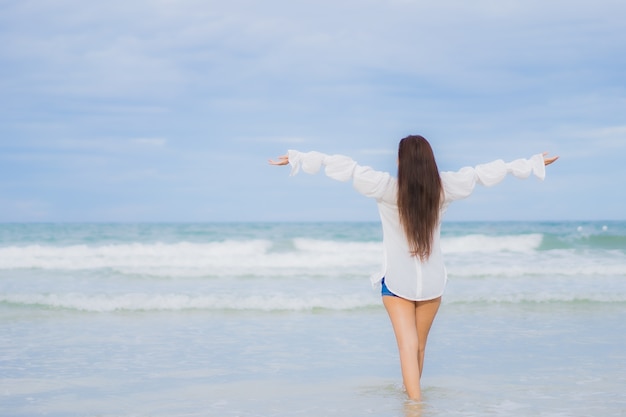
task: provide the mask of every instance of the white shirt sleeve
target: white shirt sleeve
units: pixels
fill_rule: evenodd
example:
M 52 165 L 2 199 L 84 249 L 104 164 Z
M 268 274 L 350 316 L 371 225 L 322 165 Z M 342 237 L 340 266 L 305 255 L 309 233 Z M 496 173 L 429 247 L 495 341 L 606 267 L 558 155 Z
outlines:
M 301 170 L 309 174 L 316 174 L 324 166 L 326 175 L 331 178 L 340 181 L 348 181 L 352 179 L 354 188 L 360 193 L 366 196 L 380 200 L 391 195 L 393 188 L 389 186 L 393 184 L 393 179 L 388 173 L 384 172 L 376 171 L 367 166 L 361 166 L 349 157 L 341 155 L 329 155 L 314 151 L 305 153 L 289 149 L 288 154 L 289 162 L 291 166 L 291 176 L 295 175 Z
M 500 182 L 505 178 L 507 174 L 511 174 L 518 178 L 526 178 L 533 174 L 542 181 L 545 177 L 545 168 L 544 159 L 542 154 L 537 154 L 528 159 L 518 159 L 507 163 L 502 160 L 497 160 L 490 163 L 479 165 L 475 167 L 466 167 L 456 172 L 441 172 L 440 174 L 445 194 L 445 203 L 446 205 L 455 200 L 466 198 L 473 192 L 476 184 L 488 186 L 492 186 Z

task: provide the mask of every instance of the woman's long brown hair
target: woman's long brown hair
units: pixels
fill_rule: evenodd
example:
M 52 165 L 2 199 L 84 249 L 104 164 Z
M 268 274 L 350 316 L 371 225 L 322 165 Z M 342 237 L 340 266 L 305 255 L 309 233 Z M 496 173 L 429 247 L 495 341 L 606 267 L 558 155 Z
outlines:
M 423 261 L 430 256 L 432 249 L 433 236 L 439 221 L 440 206 L 442 197 L 442 186 L 438 169 L 431 146 L 425 138 L 418 135 L 406 136 L 400 142 L 398 152 L 398 194 L 397 199 L 400 221 L 407 237 L 411 254 L 418 257 Z

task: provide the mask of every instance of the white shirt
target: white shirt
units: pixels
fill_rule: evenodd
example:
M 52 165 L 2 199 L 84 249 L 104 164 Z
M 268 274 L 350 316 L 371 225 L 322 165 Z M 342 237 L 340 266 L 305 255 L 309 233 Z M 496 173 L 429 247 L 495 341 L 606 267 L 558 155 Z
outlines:
M 354 188 L 360 193 L 376 200 L 382 224 L 383 236 L 384 259 L 382 272 L 373 279 L 373 284 L 379 283 L 384 276 L 385 283 L 391 292 L 403 298 L 416 301 L 430 300 L 443 295 L 447 279 L 447 275 L 440 245 L 440 224 L 438 224 L 433 237 L 432 253 L 424 263 L 419 258 L 411 255 L 404 230 L 400 223 L 397 202 L 397 180 L 388 173 L 374 170 L 367 166 L 361 166 L 347 156 L 337 155 L 328 155 L 318 152 L 304 153 L 289 149 L 288 154 L 292 177 L 301 170 L 310 174 L 316 174 L 324 165 L 326 175 L 335 180 L 344 181 L 352 180 Z M 527 178 L 532 173 L 542 181 L 545 177 L 545 167 L 542 153 L 527 159 L 520 159 L 507 163 L 501 160 L 473 167 L 466 167 L 456 172 L 440 172 L 444 193 L 444 199 L 441 207 L 440 220 L 451 202 L 469 196 L 477 183 L 487 186 L 495 185 L 504 179 L 509 173 L 519 178 Z

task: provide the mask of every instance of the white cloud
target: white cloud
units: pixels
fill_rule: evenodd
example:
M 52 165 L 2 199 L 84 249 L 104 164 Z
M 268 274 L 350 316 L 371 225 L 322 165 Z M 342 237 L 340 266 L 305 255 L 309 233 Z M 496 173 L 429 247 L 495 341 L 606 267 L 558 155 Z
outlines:
M 148 147 L 161 148 L 165 146 L 167 142 L 167 139 L 163 138 L 135 138 L 130 140 L 131 144 L 138 145 L 144 147 Z
M 575 133 L 575 137 L 586 139 L 593 140 L 595 145 L 599 145 L 610 148 L 619 148 L 626 149 L 626 125 L 620 126 L 611 126 L 594 128 L 594 129 L 585 130 Z
M 620 43 L 621 21 L 615 17 L 626 8 L 616 1 L 606 0 L 592 4 L 585 2 L 462 1 L 448 0 L 435 3 L 417 2 L 346 1 L 288 2 L 149 1 L 89 3 L 74 1 L 57 2 L 47 1 L 31 2 L 28 7 L 15 5 L 12 12 L 28 26 L 5 31 L 3 51 L 13 61 L 38 63 L 22 75 L 34 88 L 58 94 L 67 93 L 98 96 L 177 95 L 190 88 L 246 87 L 248 80 L 274 76 L 287 80 L 308 80 L 314 84 L 324 80 L 353 78 L 355 72 L 376 70 L 390 74 L 409 74 L 453 88 L 471 91 L 505 89 L 517 90 L 537 87 L 537 78 L 526 70 L 533 67 L 547 68 L 552 72 L 561 72 L 590 54 L 602 53 L 597 47 L 601 43 L 605 49 Z
M 138 138 L 91 138 L 69 139 L 61 139 L 50 141 L 35 141 L 30 143 L 30 147 L 54 149 L 64 150 L 69 152 L 73 152 L 77 151 L 82 152 L 110 153 L 129 152 L 147 149 L 157 149 L 166 147 L 167 139 L 161 138 L 140 137 Z
M 92 2 L 73 0 L 20 0 L 4 4 L 0 24 L 0 138 L 3 160 L 28 173 L 38 169 L 52 183 L 67 183 L 70 167 L 91 168 L 91 179 L 105 183 L 113 167 L 122 178 L 150 179 L 172 172 L 188 172 L 180 178 L 222 178 L 220 167 L 257 157 L 273 144 L 306 144 L 306 148 L 342 152 L 379 162 L 396 153 L 397 140 L 405 133 L 424 133 L 450 168 L 497 157 L 518 157 L 546 149 L 563 155 L 564 168 L 570 159 L 605 153 L 615 158 L 625 147 L 623 64 L 626 53 L 626 32 L 622 29 L 626 3 L 620 0 L 578 1 L 466 0 L 347 0 L 343 1 L 233 0 L 147 0 Z M 228 182 L 245 183 L 256 168 L 242 162 L 242 172 L 229 172 Z M 214 197 L 228 202 L 228 193 Z M 54 175 L 65 168 L 65 178 Z M 623 169 L 614 162 L 611 170 Z
M 48 220 L 52 207 L 50 203 L 40 199 L 0 199 L 0 218 L 11 219 L 14 221 L 33 221 Z
M 398 154 L 396 149 L 362 149 L 358 152 L 365 155 L 381 155 L 383 156 L 394 155 Z
M 292 136 L 273 136 L 271 137 L 249 137 L 239 138 L 238 141 L 243 142 L 265 143 L 292 144 L 299 144 L 307 142 L 307 138 Z

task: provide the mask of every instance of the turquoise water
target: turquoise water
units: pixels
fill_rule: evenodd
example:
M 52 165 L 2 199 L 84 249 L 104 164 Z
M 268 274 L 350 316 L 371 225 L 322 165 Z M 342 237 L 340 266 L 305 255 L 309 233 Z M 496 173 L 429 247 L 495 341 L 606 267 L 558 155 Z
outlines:
M 405 402 L 393 334 L 379 297 L 368 278 L 378 270 L 381 258 L 381 232 L 378 223 L 108 224 L 0 224 L 0 416 L 430 416 L 626 416 L 626 222 L 580 222 L 514 223 L 444 223 L 442 244 L 450 277 L 444 301 L 431 333 L 423 379 L 424 403 Z

